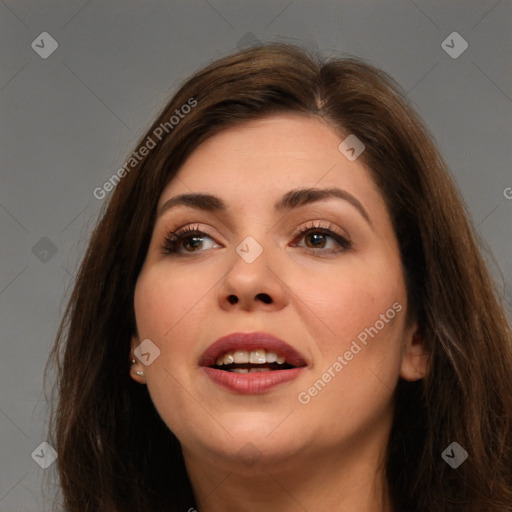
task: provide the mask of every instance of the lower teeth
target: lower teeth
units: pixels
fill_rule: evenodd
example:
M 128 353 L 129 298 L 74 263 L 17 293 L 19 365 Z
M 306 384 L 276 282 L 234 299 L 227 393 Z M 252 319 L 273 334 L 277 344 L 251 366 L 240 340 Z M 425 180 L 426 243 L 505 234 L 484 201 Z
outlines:
M 262 367 L 264 368 L 249 368 L 251 369 L 243 368 L 233 368 L 232 370 L 228 370 L 237 373 L 249 373 L 264 372 L 271 371 L 270 368 Z

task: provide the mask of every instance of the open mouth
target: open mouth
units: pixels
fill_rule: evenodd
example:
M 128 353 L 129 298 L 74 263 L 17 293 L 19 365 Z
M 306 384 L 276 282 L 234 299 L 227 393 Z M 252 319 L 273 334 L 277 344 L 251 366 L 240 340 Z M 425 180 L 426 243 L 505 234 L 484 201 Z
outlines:
M 268 333 L 262 332 L 235 332 L 220 338 L 210 345 L 200 357 L 198 363 L 209 379 L 219 386 L 232 393 L 247 395 L 263 394 L 298 378 L 308 366 L 308 361 L 298 350 L 284 341 Z
M 225 353 L 217 358 L 215 364 L 209 367 L 227 372 L 242 373 L 246 373 L 269 372 L 281 370 L 289 370 L 297 367 L 287 362 L 285 357 L 274 352 L 262 349 L 250 350 L 243 350 L 230 351 Z

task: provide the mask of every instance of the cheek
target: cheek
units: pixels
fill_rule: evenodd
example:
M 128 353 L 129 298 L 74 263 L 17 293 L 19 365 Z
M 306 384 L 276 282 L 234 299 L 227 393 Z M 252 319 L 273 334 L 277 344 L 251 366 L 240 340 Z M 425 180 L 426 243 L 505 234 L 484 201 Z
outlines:
M 162 341 L 173 336 L 173 331 L 180 328 L 184 324 L 189 324 L 193 319 L 193 314 L 201 310 L 201 299 L 204 298 L 210 288 L 208 276 L 203 272 L 201 274 L 180 272 L 176 269 L 171 268 L 166 264 L 150 266 L 140 274 L 135 291 L 134 301 L 137 324 L 140 337 L 153 337 Z
M 364 339 L 365 328 L 372 330 L 376 323 L 380 338 L 396 338 L 404 326 L 400 318 L 405 316 L 406 293 L 400 266 L 400 262 L 385 256 L 373 259 L 357 257 L 347 257 L 339 267 L 330 269 L 329 273 L 302 274 L 300 279 L 294 281 L 299 284 L 293 287 L 294 293 L 301 299 L 297 304 L 303 303 L 303 317 L 310 317 L 315 328 L 313 338 L 317 341 L 320 352 L 325 356 L 347 350 L 351 343 L 362 331 Z M 394 310 L 393 303 L 398 303 Z
M 185 365 L 184 361 L 190 362 L 195 361 L 194 351 L 198 333 L 204 330 L 206 315 L 207 294 L 214 284 L 214 279 L 209 280 L 203 271 L 199 277 L 198 272 L 183 272 L 164 264 L 155 264 L 142 269 L 135 289 L 134 302 L 139 340 L 149 338 L 160 350 L 159 357 L 149 366 L 145 367 L 146 384 L 154 405 L 167 426 L 173 431 L 180 431 L 182 420 L 176 411 L 190 411 L 190 396 L 182 389 L 191 389 L 190 376 L 190 365 Z M 192 413 L 196 412 L 192 406 Z
M 370 422 L 385 411 L 397 382 L 401 361 L 402 342 L 405 330 L 406 306 L 406 291 L 399 262 L 387 261 L 355 262 L 351 265 L 347 264 L 328 281 L 323 289 L 323 294 L 316 290 L 315 296 L 321 306 L 318 310 L 326 335 L 317 338 L 320 355 L 311 375 L 309 386 L 298 399 L 301 404 L 309 403 L 308 408 L 313 415 L 324 416 L 327 424 L 335 423 L 334 429 L 355 428 L 352 422 L 362 420 L 362 415 Z M 308 282 L 303 289 L 314 290 Z

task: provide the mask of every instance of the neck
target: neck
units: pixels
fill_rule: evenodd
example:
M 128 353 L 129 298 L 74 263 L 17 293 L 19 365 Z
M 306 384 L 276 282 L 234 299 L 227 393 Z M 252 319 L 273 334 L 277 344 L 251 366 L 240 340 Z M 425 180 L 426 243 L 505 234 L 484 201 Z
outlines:
M 391 512 L 391 503 L 388 495 L 385 475 L 383 443 L 376 442 L 363 446 L 356 442 L 351 448 L 310 453 L 305 449 L 299 454 L 271 460 L 263 454 L 250 464 L 239 461 L 221 461 L 218 456 L 212 457 L 184 452 L 187 469 L 195 494 L 199 512 L 237 512 L 241 510 L 248 512 L 303 512 L 307 511 L 326 512 L 336 511 L 359 512 Z

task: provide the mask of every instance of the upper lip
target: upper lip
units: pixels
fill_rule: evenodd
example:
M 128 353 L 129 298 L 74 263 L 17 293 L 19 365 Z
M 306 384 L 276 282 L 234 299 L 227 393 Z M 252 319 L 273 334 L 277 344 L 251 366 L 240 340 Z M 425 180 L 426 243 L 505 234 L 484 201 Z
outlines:
M 307 364 L 303 355 L 297 350 L 284 341 L 268 333 L 262 332 L 242 333 L 244 332 L 235 332 L 221 337 L 211 344 L 202 355 L 199 362 L 199 366 L 211 366 L 215 365 L 217 358 L 225 353 L 237 350 L 245 350 L 249 351 L 258 349 L 262 349 L 274 352 L 278 355 L 284 356 L 288 364 L 299 367 Z

